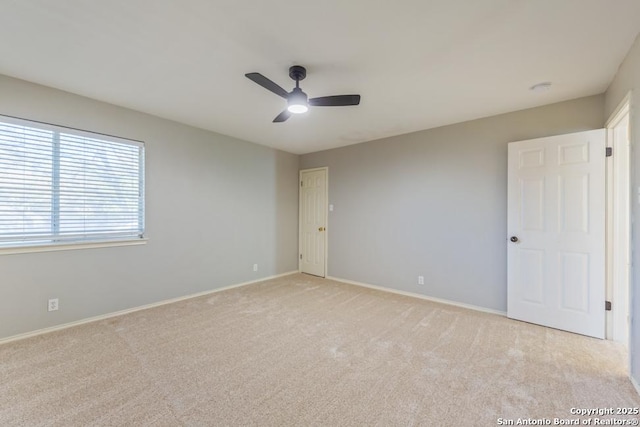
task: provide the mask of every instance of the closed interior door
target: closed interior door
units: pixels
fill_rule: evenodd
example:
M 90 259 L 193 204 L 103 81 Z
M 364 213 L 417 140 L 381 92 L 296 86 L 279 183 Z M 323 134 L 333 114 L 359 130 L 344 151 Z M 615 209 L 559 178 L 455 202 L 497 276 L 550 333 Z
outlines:
M 306 273 L 322 277 L 326 277 L 326 238 L 327 216 L 327 168 L 301 171 L 300 176 L 301 185 L 300 192 L 300 271 Z
M 511 143 L 508 147 L 508 317 L 604 339 L 605 320 L 605 130 L 597 130 Z

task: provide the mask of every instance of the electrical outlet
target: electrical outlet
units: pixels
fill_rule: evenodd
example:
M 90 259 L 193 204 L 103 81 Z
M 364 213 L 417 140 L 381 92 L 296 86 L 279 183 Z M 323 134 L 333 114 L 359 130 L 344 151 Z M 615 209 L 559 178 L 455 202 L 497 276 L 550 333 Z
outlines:
M 59 308 L 59 299 L 57 298 L 53 298 L 55 299 L 49 299 L 48 302 L 48 310 L 49 312 L 53 311 L 57 311 Z
M 424 276 L 418 276 L 418 285 L 424 285 Z
M 258 264 L 253 264 L 253 271 L 256 272 L 258 271 Z

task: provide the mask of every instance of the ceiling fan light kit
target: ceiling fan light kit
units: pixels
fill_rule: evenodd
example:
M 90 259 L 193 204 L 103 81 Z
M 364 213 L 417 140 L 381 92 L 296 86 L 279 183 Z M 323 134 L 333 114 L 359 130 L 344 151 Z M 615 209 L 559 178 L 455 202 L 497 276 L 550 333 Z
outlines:
M 307 94 L 301 90 L 298 83 L 306 77 L 306 69 L 300 65 L 295 65 L 289 68 L 289 76 L 296 82 L 296 86 L 289 92 L 259 73 L 248 73 L 244 75 L 257 84 L 283 98 L 287 99 L 287 108 L 272 121 L 275 123 L 284 122 L 293 114 L 301 114 L 307 112 L 310 106 L 342 106 L 359 105 L 360 101 L 360 95 L 340 95 L 320 97 L 308 99 Z
M 306 94 L 300 89 L 296 86 L 290 94 L 287 101 L 288 105 L 287 110 L 292 113 L 299 114 L 304 113 L 308 111 L 308 98 Z

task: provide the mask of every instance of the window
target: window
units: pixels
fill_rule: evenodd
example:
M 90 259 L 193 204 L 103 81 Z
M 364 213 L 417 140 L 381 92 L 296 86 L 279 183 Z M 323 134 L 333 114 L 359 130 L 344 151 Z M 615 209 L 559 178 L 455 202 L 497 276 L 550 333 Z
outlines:
M 141 239 L 144 232 L 144 143 L 9 117 L 0 116 L 0 247 L 34 246 L 51 244 Z

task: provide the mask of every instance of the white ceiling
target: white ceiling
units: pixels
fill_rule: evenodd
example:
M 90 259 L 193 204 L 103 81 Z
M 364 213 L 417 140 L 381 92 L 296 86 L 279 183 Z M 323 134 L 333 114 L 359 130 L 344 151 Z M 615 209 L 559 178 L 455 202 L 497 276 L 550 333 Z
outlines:
M 640 1 L 636 0 L 273 0 L 104 0 L 1 0 L 0 19 L 0 73 L 97 99 L 294 153 L 302 154 L 604 92 L 640 30 Z M 288 78 L 288 67 L 295 64 L 306 66 L 308 73 L 301 86 L 310 97 L 359 92 L 363 98 L 359 107 L 314 108 L 279 125 L 270 121 L 286 107 L 286 101 L 243 77 L 246 72 L 261 72 L 289 91 L 295 83 Z M 554 82 L 551 91 L 536 94 L 527 88 L 542 81 Z

